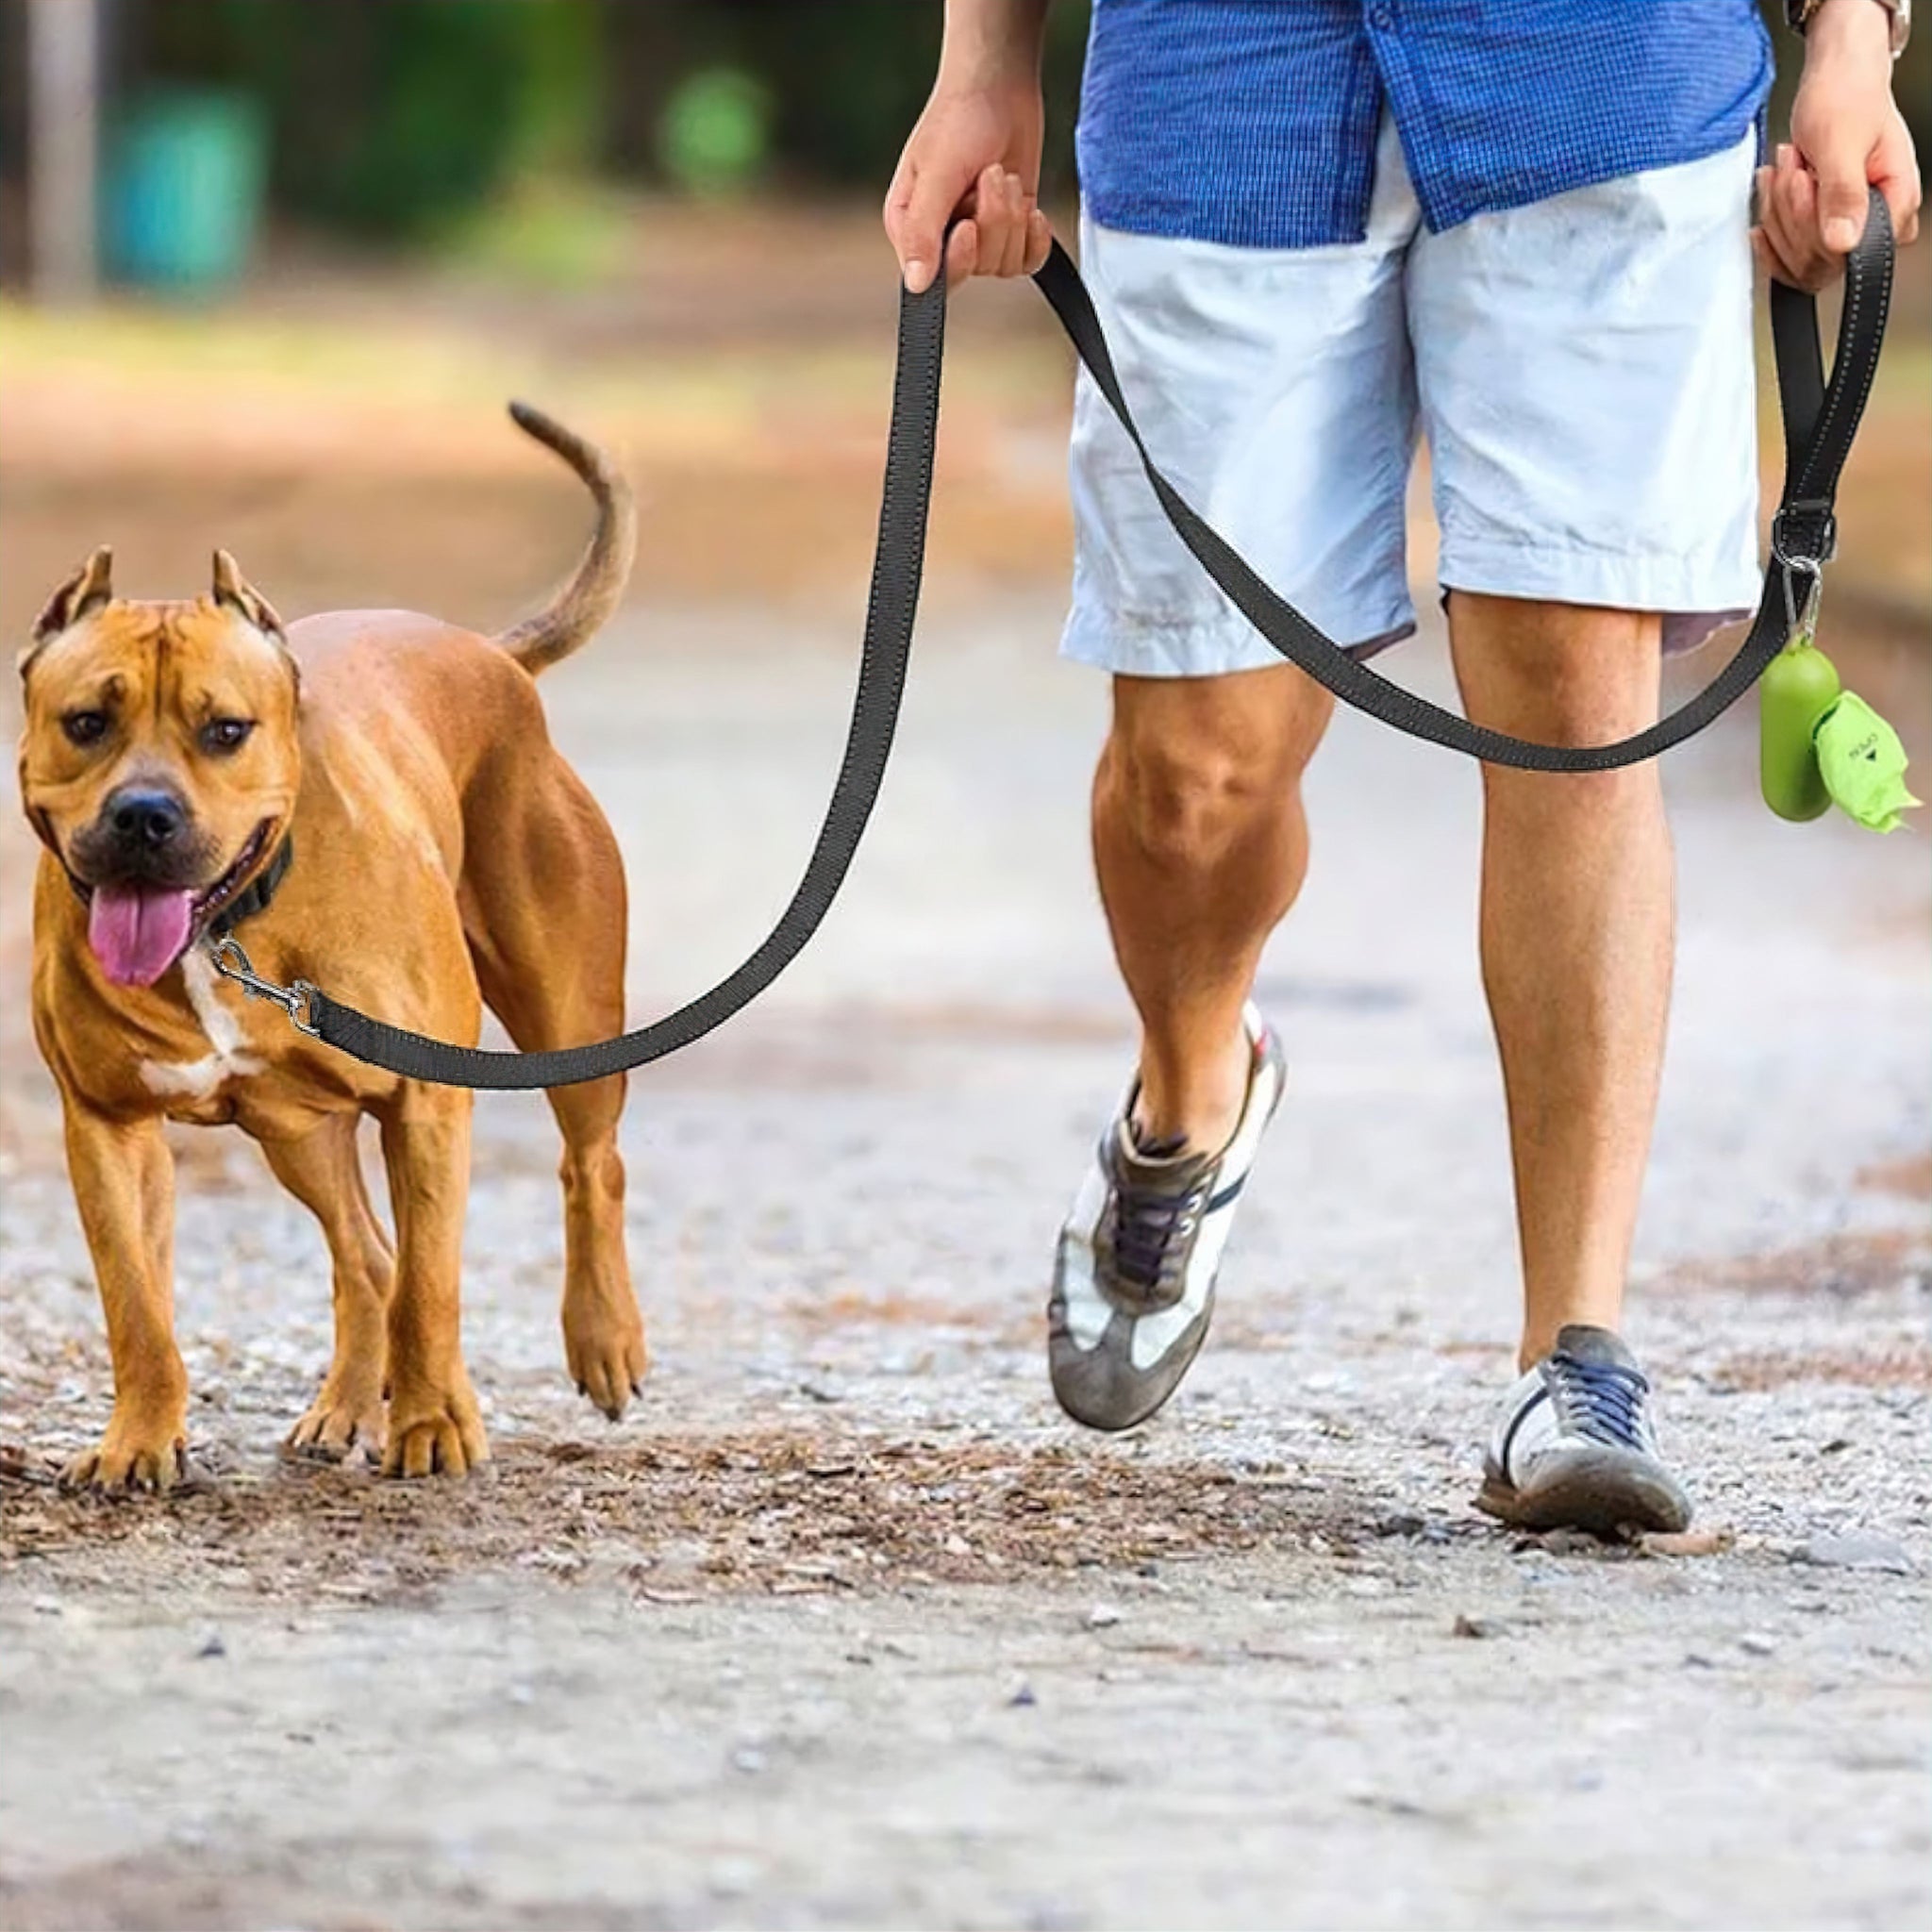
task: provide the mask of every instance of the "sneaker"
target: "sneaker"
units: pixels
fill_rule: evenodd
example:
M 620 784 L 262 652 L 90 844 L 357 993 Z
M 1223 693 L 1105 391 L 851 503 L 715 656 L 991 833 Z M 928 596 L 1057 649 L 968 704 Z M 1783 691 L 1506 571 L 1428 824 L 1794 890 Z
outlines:
M 1251 1005 L 1242 1015 L 1253 1056 L 1246 1099 L 1235 1134 L 1219 1153 L 1190 1152 L 1180 1140 L 1149 1144 L 1138 1140 L 1132 1123 L 1140 1087 L 1138 1074 L 1105 1136 L 1059 1237 L 1049 1311 L 1049 1370 L 1054 1393 L 1068 1416 L 1092 1428 L 1113 1431 L 1129 1428 L 1155 1413 L 1171 1395 L 1203 1343 L 1212 1312 L 1215 1278 L 1238 1202 L 1262 1137 L 1282 1095 L 1286 1068 L 1276 1039 Z
M 1626 1528 L 1669 1531 L 1685 1529 L 1691 1517 L 1690 1499 L 1661 1460 L 1649 1410 L 1650 1385 L 1621 1338 L 1603 1328 L 1574 1324 L 1560 1328 L 1555 1351 L 1521 1376 L 1504 1404 L 1486 1458 L 1478 1507 L 1511 1524 L 1537 1530 L 1569 1526 L 1607 1537 Z

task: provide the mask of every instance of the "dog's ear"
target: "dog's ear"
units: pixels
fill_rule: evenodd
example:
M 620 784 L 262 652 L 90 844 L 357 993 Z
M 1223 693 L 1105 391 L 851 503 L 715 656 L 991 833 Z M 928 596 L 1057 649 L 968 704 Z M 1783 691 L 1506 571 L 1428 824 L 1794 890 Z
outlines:
M 212 594 L 214 603 L 233 609 L 262 632 L 279 642 L 286 641 L 282 621 L 273 607 L 242 575 L 232 556 L 219 547 L 213 552 Z
M 20 656 L 19 667 L 23 676 L 39 650 L 86 616 L 112 600 L 111 549 L 102 545 L 74 574 L 57 589 L 34 623 L 28 643 Z
M 300 667 L 289 647 L 282 621 L 273 606 L 243 577 L 231 555 L 219 547 L 213 552 L 212 575 L 212 599 L 216 606 L 231 608 L 275 643 L 291 676 L 298 702 L 301 689 Z

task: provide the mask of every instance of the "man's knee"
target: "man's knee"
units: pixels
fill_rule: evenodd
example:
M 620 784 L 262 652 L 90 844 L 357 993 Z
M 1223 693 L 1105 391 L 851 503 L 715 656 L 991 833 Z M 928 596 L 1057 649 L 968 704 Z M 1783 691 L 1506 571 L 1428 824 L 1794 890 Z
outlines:
M 1450 618 L 1457 670 L 1469 715 L 1480 724 L 1547 743 L 1584 745 L 1612 741 L 1642 730 L 1657 716 L 1661 657 L 1661 620 L 1657 614 L 1456 592 L 1451 596 Z
M 1287 688 L 1265 672 L 1199 681 L 1117 680 L 1114 722 L 1099 775 L 1102 799 L 1119 826 L 1149 858 L 1195 869 L 1211 867 L 1238 848 L 1265 822 L 1283 818 L 1296 808 L 1298 784 L 1328 712 L 1324 694 Z
M 1616 610 L 1455 591 L 1449 602 L 1449 631 L 1464 708 L 1476 723 L 1541 743 L 1612 743 L 1656 724 L 1661 670 L 1661 618 L 1641 610 Z M 1494 765 L 1483 767 L 1489 800 L 1521 793 L 1534 809 L 1546 809 L 1555 795 L 1571 805 L 1605 810 L 1625 800 L 1648 800 L 1658 785 L 1655 764 L 1543 778 Z
M 1661 620 L 1655 614 L 1457 593 L 1450 601 L 1452 645 L 1465 708 L 1473 721 L 1538 742 L 1558 746 L 1613 743 L 1646 729 L 1658 716 Z M 1493 824 L 1500 812 L 1536 841 L 1570 840 L 1575 826 L 1626 824 L 1628 811 L 1651 815 L 1661 812 L 1660 776 L 1656 760 L 1590 773 L 1545 774 L 1491 765 L 1483 766 L 1485 794 Z

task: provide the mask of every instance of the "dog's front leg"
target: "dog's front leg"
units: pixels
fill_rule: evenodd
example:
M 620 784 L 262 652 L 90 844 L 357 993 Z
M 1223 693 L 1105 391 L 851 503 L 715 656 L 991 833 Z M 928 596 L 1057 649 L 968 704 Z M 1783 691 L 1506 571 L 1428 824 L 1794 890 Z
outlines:
M 299 1455 L 340 1461 L 359 1444 L 379 1460 L 387 1437 L 387 1308 L 394 1269 L 391 1241 L 371 1208 L 361 1175 L 358 1140 L 358 1114 L 333 1114 L 296 1139 L 265 1139 L 259 1143 L 272 1170 L 290 1193 L 310 1209 L 322 1226 L 331 1255 L 334 1344 L 330 1365 L 317 1396 L 288 1437 L 286 1446 Z
M 396 1274 L 389 1308 L 390 1418 L 384 1474 L 406 1476 L 463 1473 L 487 1459 L 488 1446 L 480 1414 L 461 1357 L 459 1328 L 461 1241 L 468 1189 L 472 1105 L 468 1092 L 407 1083 L 393 1107 L 381 1119 L 381 1135 L 397 1237 Z
M 160 1120 L 111 1121 L 71 1094 L 63 1095 L 69 1172 L 103 1303 L 114 1375 L 114 1404 L 101 1442 L 68 1462 L 61 1480 L 108 1491 L 165 1491 L 186 1475 L 187 1375 L 173 1331 L 173 1161 Z

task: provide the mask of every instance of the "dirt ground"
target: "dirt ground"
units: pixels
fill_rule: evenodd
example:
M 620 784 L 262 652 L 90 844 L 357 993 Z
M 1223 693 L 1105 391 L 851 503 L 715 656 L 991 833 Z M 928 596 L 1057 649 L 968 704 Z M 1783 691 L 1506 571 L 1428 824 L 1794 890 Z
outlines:
M 1313 774 L 1314 876 L 1259 988 L 1290 1044 L 1291 1096 L 1249 1194 L 1210 1347 L 1168 1413 L 1125 1441 L 1068 1427 L 1044 1389 L 1043 1307 L 1052 1229 L 1132 1051 L 1092 893 L 1081 812 L 1105 693 L 1055 660 L 1058 363 L 1050 342 L 991 321 L 965 332 L 930 606 L 887 800 L 831 926 L 772 996 L 718 1037 L 636 1079 L 625 1129 L 631 1243 L 656 1358 L 641 1404 L 609 1427 L 566 1387 L 554 1307 L 562 1249 L 549 1116 L 536 1097 L 479 1102 L 464 1333 L 497 1457 L 475 1479 L 406 1487 L 276 1457 L 326 1354 L 327 1274 L 315 1231 L 231 1132 L 181 1133 L 178 1310 L 203 1484 L 164 1505 L 65 1498 L 46 1476 L 102 1424 L 109 1386 L 97 1307 L 21 1004 L 27 837 L 7 824 L 0 912 L 0 1925 L 25 1932 L 774 1926 L 1918 1926 L 1932 1902 L 1924 1771 L 1932 1701 L 1932 891 L 1916 841 L 1774 822 L 1754 798 L 1749 719 L 1729 719 L 1670 765 L 1684 924 L 1674 1039 L 1629 1318 L 1700 1506 L 1699 1537 L 1674 1549 L 1509 1536 L 1470 1507 L 1479 1440 L 1509 1371 L 1514 1270 L 1501 1099 L 1474 963 L 1474 774 L 1344 719 Z M 222 540 L 289 611 L 398 596 L 500 624 L 563 565 L 581 511 L 505 431 L 449 426 L 511 385 L 620 419 L 649 495 L 638 594 L 607 637 L 545 682 L 552 725 L 625 841 L 633 902 L 632 1011 L 658 1013 L 736 963 L 791 890 L 841 740 L 868 526 L 879 345 L 822 316 L 791 364 L 767 340 L 691 347 L 694 298 L 648 311 L 675 379 L 623 339 L 512 350 L 428 308 L 396 338 L 443 342 L 443 361 L 373 372 L 358 289 L 332 291 L 345 361 L 290 377 L 284 319 L 258 308 L 189 332 L 209 358 L 144 404 L 152 327 L 85 355 L 19 316 L 0 463 L 1 603 L 14 630 L 70 557 L 111 537 L 148 589 L 173 588 Z M 1878 566 L 1834 647 L 1931 752 L 1920 589 Z M 220 462 L 179 457 L 194 395 L 235 405 Z M 1433 628 L 1394 667 L 1435 695 L 1447 677 Z M 341 394 L 375 383 L 359 406 L 391 438 L 344 437 Z

